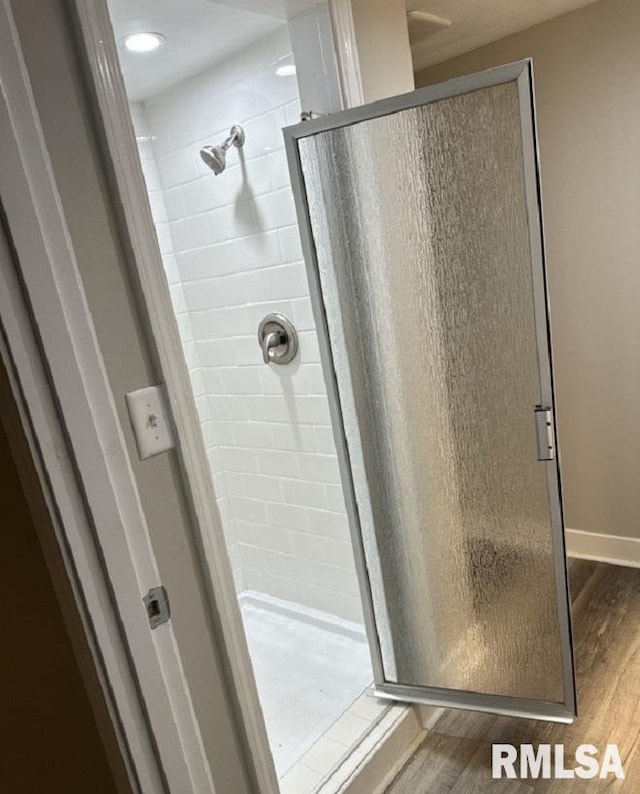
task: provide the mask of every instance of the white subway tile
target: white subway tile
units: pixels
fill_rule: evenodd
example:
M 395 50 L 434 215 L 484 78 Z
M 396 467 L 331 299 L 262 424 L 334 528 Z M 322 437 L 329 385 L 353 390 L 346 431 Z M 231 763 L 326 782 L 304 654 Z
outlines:
M 301 478 L 313 481 L 336 484 L 340 483 L 340 476 L 337 458 L 335 455 L 328 455 L 316 453 L 298 453 L 298 459 L 300 467 L 300 474 Z
M 260 293 L 261 273 L 254 273 L 250 272 L 193 282 L 185 282 L 184 289 L 188 307 L 190 311 L 207 310 L 237 305 L 242 306 L 251 301 Z
M 272 153 L 267 156 L 267 165 L 271 190 L 275 190 L 286 187 L 290 187 L 290 181 L 289 172 L 285 150 L 281 149 Z
M 210 211 L 207 216 L 212 242 L 221 242 L 233 240 L 237 237 L 261 233 L 257 224 L 253 210 L 252 201 L 248 199 L 236 199 L 232 204 Z
M 254 368 L 244 367 L 232 367 L 222 369 L 222 374 L 224 390 L 227 394 L 236 395 L 252 395 L 261 394 L 262 388 L 258 371 Z
M 314 395 L 326 395 L 326 386 L 323 369 L 321 364 L 309 363 L 303 367 L 303 373 L 308 393 Z
M 181 284 L 176 284 L 169 287 L 171 299 L 174 311 L 177 314 L 185 312 L 188 310 L 186 302 L 183 288 Z
M 325 510 L 311 509 L 306 510 L 308 524 L 312 533 L 326 537 L 349 539 L 350 533 L 347 517 L 344 512 L 333 512 Z
M 216 426 L 213 421 L 208 421 L 202 424 L 202 433 L 206 450 L 215 446 L 217 442 L 216 433 Z
M 257 330 L 260 322 L 266 314 L 273 312 L 280 312 L 293 321 L 293 313 L 292 302 L 279 299 L 271 301 L 263 301 L 252 303 L 246 307 L 247 309 L 250 328 Z
M 256 197 L 271 191 L 271 184 L 266 153 L 255 153 L 251 156 L 244 149 L 225 171 L 227 192 L 231 202 L 235 205 L 242 205 L 246 200 L 251 200 L 251 207 L 252 223 L 257 224 L 253 206 Z M 258 224 L 255 228 L 259 231 L 263 228 Z
M 228 366 L 236 364 L 235 352 L 233 346 L 225 340 L 204 340 L 196 342 L 198 355 L 200 363 L 203 367 L 209 367 Z
M 305 363 L 315 363 L 321 361 L 320 353 L 316 331 L 300 331 L 298 335 L 301 359 Z
M 234 522 L 236 538 L 237 537 L 239 543 L 252 543 L 252 524 L 248 521 L 240 519 L 235 519 Z
M 196 348 L 196 343 L 192 341 L 182 343 L 183 351 L 185 360 L 189 369 L 192 369 L 199 366 L 199 357 Z
M 279 502 L 284 501 L 282 481 L 276 476 L 271 476 L 260 474 L 245 474 L 243 476 L 246 495 L 253 498 L 266 500 L 272 502 Z
M 224 394 L 222 378 L 222 367 L 203 367 L 202 370 L 205 387 L 208 395 Z
M 330 510 L 338 512 L 345 512 L 345 505 L 343 489 L 341 485 L 334 485 L 329 484 L 325 485 L 327 496 L 327 502 Z
M 264 501 L 257 499 L 251 499 L 246 497 L 230 496 L 229 499 L 230 507 L 235 517 L 249 521 L 253 523 L 266 523 L 267 517 L 266 505 Z
M 283 262 L 303 261 L 303 256 L 298 225 L 293 225 L 278 229 L 278 235 L 282 259 Z
M 163 195 L 167 219 L 171 221 L 187 218 L 187 214 L 181 187 L 176 187 L 163 191 Z
M 240 567 L 232 570 L 233 574 L 235 587 L 237 593 L 242 593 L 246 588 L 244 567 Z
M 315 430 L 318 451 L 325 453 L 336 454 L 336 444 L 332 427 L 325 427 L 317 426 Z
M 151 191 L 148 193 L 152 217 L 155 223 L 160 223 L 167 222 L 168 218 L 162 191 Z
M 211 172 L 203 176 L 195 175 L 191 181 L 183 183 L 182 193 L 185 204 L 186 212 L 190 215 L 202 213 L 232 203 L 233 197 L 229 192 L 227 185 L 221 181 Z
M 263 300 L 275 299 L 274 300 L 293 298 L 308 295 L 308 284 L 304 266 L 300 263 L 269 267 L 264 273 L 262 296 Z
M 239 366 L 256 366 L 260 365 L 265 366 L 262 361 L 262 356 L 256 334 L 251 336 L 235 337 L 232 341 L 234 348 L 237 362 Z
M 257 547 L 279 552 L 290 553 L 290 531 L 284 528 L 274 526 L 270 524 L 261 524 L 255 523 L 251 525 L 252 544 Z
M 211 415 L 210 411 L 210 417 L 215 420 L 216 434 L 216 438 L 217 444 L 222 445 L 234 446 L 237 442 L 236 429 L 244 423 L 241 421 L 223 420 Z
M 227 447 L 221 446 L 218 450 L 218 454 L 221 464 L 226 470 L 241 472 L 253 472 L 257 473 L 259 470 L 256 457 L 252 451 L 236 447 Z
M 283 479 L 282 483 L 285 501 L 293 505 L 308 507 L 327 508 L 327 498 L 325 487 L 321 484 L 313 482 L 308 482 L 301 480 Z
M 181 185 L 196 179 L 198 174 L 196 166 L 195 153 L 191 148 L 185 148 L 160 158 L 157 162 L 158 171 L 161 187 L 165 190 Z
M 247 407 L 244 400 L 235 396 L 209 396 L 210 414 L 213 420 L 222 420 L 239 421 L 248 419 Z
M 217 97 L 213 116 L 213 122 L 217 129 L 227 129 L 240 121 L 252 118 L 260 112 L 255 92 L 247 81 L 238 81 L 230 86 Z
M 171 253 L 167 253 L 162 256 L 163 265 L 166 277 L 169 284 L 177 284 L 180 280 L 180 276 L 175 255 Z
M 168 223 L 156 223 L 155 228 L 160 252 L 163 256 L 169 254 L 173 254 L 173 242 L 170 233 Z
M 265 99 L 269 106 L 273 107 L 285 105 L 298 97 L 297 83 L 295 74 L 287 76 L 276 75 L 276 67 L 293 63 L 293 55 L 287 54 L 279 59 L 278 64 L 271 64 L 257 73 L 252 82 L 255 91 Z M 284 116 L 282 124 L 284 127 Z
M 187 313 L 177 314 L 176 318 L 179 334 L 182 342 L 185 343 L 193 340 L 194 338 L 191 322 L 191 315 Z
M 273 425 L 265 422 L 256 421 L 249 409 L 249 416 L 250 420 L 239 424 L 236 430 L 236 438 L 235 442 L 239 448 L 258 449 L 267 449 L 274 454 L 278 454 L 272 449 L 273 445 Z
M 169 227 L 174 249 L 176 253 L 208 245 L 210 241 L 209 229 L 205 215 L 197 215 L 188 218 L 174 221 L 171 222 Z
M 298 478 L 300 475 L 300 470 L 296 453 L 271 449 L 261 449 L 256 454 L 259 468 L 261 473 L 266 474 L 277 475 L 283 477 Z M 270 427 L 268 424 L 264 426 Z
M 354 568 L 353 551 L 350 541 L 316 535 L 306 532 L 300 532 L 291 530 L 290 547 L 292 554 L 343 568 Z
M 162 186 L 159 177 L 157 165 L 155 161 L 143 160 L 141 164 L 144 180 L 148 192 L 151 193 L 161 190 Z
M 328 402 L 326 397 L 319 395 L 299 395 L 296 400 L 296 415 L 299 422 L 326 425 L 330 425 L 330 416 Z
M 247 160 L 266 155 L 283 147 L 284 143 L 282 132 L 285 122 L 284 110 L 276 109 L 247 121 L 244 125 L 246 136 L 243 153 Z
M 204 394 L 196 398 L 195 397 L 196 407 L 201 424 L 207 421 L 210 419 L 208 403 L 208 396 Z
M 269 366 L 263 366 L 259 368 L 262 391 L 266 394 L 273 394 L 280 395 L 282 399 L 299 394 L 303 394 L 307 393 L 307 384 L 302 367 L 283 367 L 273 364 Z
M 193 332 L 199 339 L 225 339 L 237 336 L 247 335 L 255 329 L 249 324 L 249 316 L 245 307 L 220 308 L 191 313 Z
M 287 126 L 297 124 L 300 122 L 301 108 L 300 100 L 297 98 L 285 106 L 285 122 Z
M 212 472 L 212 478 L 215 491 L 222 514 L 222 508 L 226 507 L 227 503 L 226 496 L 228 496 L 225 476 L 225 472 Z
M 247 494 L 244 484 L 243 475 L 235 472 L 225 471 L 224 473 L 224 477 L 226 485 L 226 491 L 229 496 L 251 496 L 251 494 Z
M 308 528 L 307 514 L 304 508 L 290 504 L 268 503 L 267 508 L 269 523 L 271 525 L 302 531 Z
M 290 189 L 286 188 L 255 197 L 254 207 L 259 223 L 266 229 L 275 229 L 296 223 L 296 216 L 293 195 Z
M 248 409 L 252 418 L 259 421 L 270 422 L 285 422 L 291 420 L 291 411 L 286 401 L 278 395 L 266 394 L 258 396 L 247 396 L 246 400 Z
M 310 298 L 307 296 L 292 301 L 296 326 L 299 332 L 311 331 L 315 332 L 315 323 Z
M 313 427 L 287 422 L 289 423 L 278 423 L 273 425 L 274 441 L 274 448 L 284 450 L 297 450 L 310 452 L 317 450 L 317 446 L 314 429 Z
M 231 244 L 217 245 L 205 245 L 203 247 L 179 252 L 176 257 L 183 282 L 201 281 L 206 279 L 228 274 L 234 273 L 236 269 L 231 258 L 233 254 Z M 220 300 L 221 305 L 225 305 L 225 298 L 222 294 Z

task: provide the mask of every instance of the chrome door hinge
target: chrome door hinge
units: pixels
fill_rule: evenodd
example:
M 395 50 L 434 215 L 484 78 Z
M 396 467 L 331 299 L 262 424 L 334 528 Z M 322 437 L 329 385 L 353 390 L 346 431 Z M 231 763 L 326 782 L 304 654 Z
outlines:
M 535 407 L 534 412 L 535 418 L 538 460 L 543 461 L 555 459 L 555 436 L 553 424 L 553 414 L 551 408 L 538 405 Z
M 168 621 L 170 617 L 169 603 L 167 593 L 163 585 L 150 589 L 143 598 L 149 622 L 150 628 L 154 629 L 158 626 Z

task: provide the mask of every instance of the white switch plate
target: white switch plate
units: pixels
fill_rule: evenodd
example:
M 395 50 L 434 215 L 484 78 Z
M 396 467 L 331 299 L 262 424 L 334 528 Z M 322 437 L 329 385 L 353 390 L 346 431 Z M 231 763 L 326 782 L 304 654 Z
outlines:
M 162 389 L 159 385 L 134 391 L 126 394 L 126 402 L 140 457 L 143 460 L 173 448 L 175 444 L 169 423 Z

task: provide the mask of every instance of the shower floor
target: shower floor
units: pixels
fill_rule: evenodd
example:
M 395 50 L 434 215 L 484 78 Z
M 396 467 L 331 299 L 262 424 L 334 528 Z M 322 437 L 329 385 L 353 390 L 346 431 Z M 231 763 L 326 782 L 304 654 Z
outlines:
M 325 613 L 251 591 L 246 591 L 240 595 L 242 615 L 271 747 L 278 776 L 282 777 L 350 707 L 372 681 L 371 663 L 364 630 L 357 624 L 347 622 Z

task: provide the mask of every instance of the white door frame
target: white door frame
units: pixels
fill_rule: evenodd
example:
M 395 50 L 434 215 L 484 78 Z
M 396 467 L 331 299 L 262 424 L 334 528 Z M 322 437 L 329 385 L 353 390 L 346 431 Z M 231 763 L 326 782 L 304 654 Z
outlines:
M 171 622 L 151 631 L 141 597 L 160 580 L 145 518 L 70 241 L 8 1 L 2 0 L 0 7 L 0 195 L 15 252 L 0 257 L 0 316 L 3 334 L 3 352 L 18 381 L 22 402 L 33 432 L 79 588 L 109 684 L 109 698 L 118 714 L 139 790 L 151 794 L 167 792 L 214 794 L 214 785 Z
M 264 794 L 276 794 L 279 790 L 245 635 L 232 572 L 195 401 L 152 218 L 149 201 L 141 166 L 106 0 L 75 0 L 75 8 L 83 37 L 94 86 L 112 168 L 123 209 L 126 229 L 121 230 L 130 242 L 140 280 L 142 296 L 157 350 L 160 368 L 180 445 L 178 451 L 183 464 L 198 530 L 195 534 L 200 542 L 207 563 L 204 575 L 206 588 L 218 612 L 233 680 L 260 791 Z

